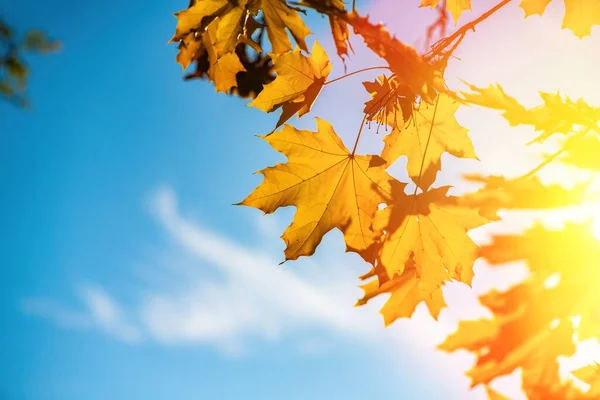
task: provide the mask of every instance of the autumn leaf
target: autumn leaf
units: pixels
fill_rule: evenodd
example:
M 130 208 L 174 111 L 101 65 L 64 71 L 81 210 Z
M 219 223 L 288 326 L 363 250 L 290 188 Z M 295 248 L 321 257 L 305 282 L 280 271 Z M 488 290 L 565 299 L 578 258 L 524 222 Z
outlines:
M 282 113 L 277 123 L 276 127 L 280 126 L 297 113 L 299 118 L 309 112 L 311 107 L 321 90 L 333 66 L 329 63 L 329 59 L 323 48 L 315 41 L 310 59 L 303 55 L 298 48 L 291 53 L 281 54 L 273 54 L 272 57 L 277 75 L 276 79 L 271 83 L 266 85 L 263 91 L 249 105 L 267 112 L 271 112 L 281 107 Z
M 176 31 L 170 42 L 176 42 L 181 41 L 186 36 L 194 31 L 201 32 L 217 17 L 225 14 L 234 7 L 232 3 L 227 0 L 193 0 L 189 8 L 178 12 L 174 14 L 177 19 Z
M 464 194 L 457 199 L 457 203 L 465 207 L 479 208 L 481 215 L 491 220 L 500 220 L 497 213 L 500 209 L 509 210 L 540 210 L 580 205 L 585 201 L 588 188 L 588 184 L 578 184 L 571 188 L 566 188 L 560 184 L 544 185 L 537 177 L 524 177 L 513 179 L 507 179 L 501 176 L 467 175 L 467 181 L 484 183 L 484 186 L 475 192 Z
M 419 280 L 420 287 L 426 292 L 432 294 L 446 281 L 453 279 L 470 284 L 473 276 L 473 265 L 477 255 L 477 247 L 466 232 L 488 222 L 475 210 L 456 205 L 456 197 L 446 196 L 449 187 L 436 188 L 417 195 L 404 195 L 399 188 L 394 187 L 393 202 L 378 212 L 373 223 L 375 230 L 381 232 L 381 237 L 376 246 L 378 250 L 376 271 L 381 283 L 385 283 L 397 275 L 402 275 L 406 264 L 412 257 L 415 265 L 416 276 Z
M 588 365 L 578 369 L 571 373 L 578 379 L 590 385 L 590 387 L 586 394 L 589 397 L 600 397 L 600 370 L 597 363 L 593 365 Z
M 459 107 L 459 103 L 447 95 L 441 94 L 434 105 L 423 104 L 413 112 L 413 116 L 402 129 L 394 129 L 389 135 L 384 138 L 385 146 L 381 155 L 390 165 L 404 155 L 408 157 L 407 170 L 412 180 L 421 188 L 425 190 L 434 182 L 438 172 L 441 168 L 441 155 L 446 152 L 456 157 L 477 159 L 473 145 L 467 134 L 468 130 L 460 126 L 453 115 Z
M 512 288 L 506 293 L 494 291 L 481 297 L 480 300 L 483 305 L 493 310 L 495 318 L 459 322 L 457 331 L 446 338 L 439 348 L 446 351 L 454 351 L 463 348 L 475 353 L 478 357 L 475 366 L 466 374 L 472 378 L 472 386 L 489 383 L 495 378 L 509 374 L 517 368 L 522 367 L 524 383 L 540 383 L 554 380 L 558 369 L 557 356 L 570 356 L 575 350 L 572 340 L 573 330 L 568 320 L 561 320 L 557 326 L 552 326 L 548 310 L 544 310 L 549 304 L 543 304 L 540 300 L 549 301 L 552 297 L 554 290 L 527 284 Z
M 580 38 L 591 34 L 591 28 L 595 25 L 600 25 L 600 3 L 595 0 L 564 0 L 565 8 L 565 12 L 562 28 L 571 30 L 574 34 Z M 537 14 L 542 15 L 551 0 L 522 0 L 521 6 L 525 12 L 526 17 Z
M 597 127 L 597 122 L 600 118 L 600 108 L 590 106 L 582 98 L 575 101 L 566 96 L 564 98 L 559 94 L 539 92 L 544 104 L 528 109 L 519 104 L 517 100 L 507 95 L 499 85 L 479 88 L 469 84 L 472 93 L 461 93 L 463 99 L 469 103 L 504 111 L 503 115 L 511 126 L 522 125 L 530 125 L 542 133 L 533 141 L 540 142 L 557 133 L 568 134 L 578 131 L 579 126 L 593 128 Z
M 385 162 L 378 156 L 359 156 L 349 152 L 330 124 L 322 119 L 317 119 L 317 132 L 303 131 L 287 125 L 280 130 L 263 137 L 273 148 L 287 156 L 288 161 L 262 170 L 264 181 L 240 204 L 257 208 L 270 214 L 280 207 L 296 206 L 297 210 L 292 223 L 281 236 L 286 244 L 285 254 L 286 260 L 293 260 L 299 257 L 312 255 L 325 234 L 334 228 L 338 228 L 344 234 L 347 250 L 362 253 L 363 257 L 369 258 L 366 254 L 378 235 L 371 228 L 372 221 L 379 204 L 387 201 L 394 179 L 385 172 Z
M 489 400 L 510 400 L 509 398 L 503 395 L 497 391 L 493 389 L 488 386 L 486 386 L 486 393 L 487 395 Z
M 566 140 L 563 146 L 563 148 L 567 149 L 564 154 L 560 159 L 560 161 L 568 165 L 597 172 L 600 172 L 600 138 L 596 135 L 588 135 L 590 134 L 580 137 L 571 137 Z
M 486 88 L 479 88 L 473 85 L 468 85 L 472 92 L 461 92 L 462 98 L 469 103 L 503 111 L 504 118 L 512 125 L 519 125 L 523 119 L 528 117 L 526 115 L 527 110 L 514 97 L 508 96 L 500 85 L 491 85 Z
M 275 73 L 271 57 L 267 54 L 255 51 L 256 43 L 245 41 L 238 44 L 233 53 L 220 54 L 215 45 L 209 40 L 209 48 L 204 47 L 204 40 L 210 39 L 206 37 L 213 28 L 213 24 L 219 24 L 216 19 L 197 40 L 194 34 L 187 35 L 193 39 L 184 38 L 180 43 L 177 60 L 185 70 L 191 62 L 195 62 L 195 70 L 185 75 L 184 80 L 210 78 L 215 75 L 211 69 L 216 59 L 218 64 L 222 66 L 227 60 L 235 66 L 232 72 L 238 71 L 238 73 L 226 75 L 227 79 L 223 82 L 215 83 L 215 87 L 219 87 L 220 91 L 225 91 L 226 87 L 230 87 L 228 94 L 235 94 L 243 98 L 254 98 L 262 91 L 264 86 L 275 79 Z M 253 29 L 264 29 L 250 17 L 246 21 L 247 35 Z M 235 54 L 239 60 L 234 58 L 231 54 Z M 231 86 L 233 82 L 235 78 L 235 85 Z M 224 56 L 224 60 L 219 59 Z
M 471 10 L 471 0 L 446 0 L 445 3 L 446 10 L 450 12 L 454 19 L 456 23 L 464 11 Z M 421 0 L 420 7 L 429 7 L 433 9 L 439 5 L 441 0 Z
M 446 92 L 441 70 L 424 59 L 414 48 L 403 43 L 391 35 L 382 24 L 372 24 L 366 17 L 362 17 L 355 12 L 343 14 L 343 19 L 354 28 L 355 34 L 362 36 L 366 45 L 377 55 L 387 61 L 390 69 L 394 74 L 400 86 L 406 88 L 407 92 L 397 94 L 410 98 L 419 97 L 425 102 L 432 104 L 438 93 Z
M 233 52 L 219 55 L 216 44 L 218 33 L 217 29 L 218 25 L 213 23 L 209 25 L 203 36 L 203 43 L 208 55 L 208 59 L 210 66 L 208 72 L 208 76 L 214 83 L 217 92 L 227 92 L 233 87 L 237 85 L 236 74 L 245 70 L 236 53 Z
M 305 42 L 305 37 L 311 33 L 304 23 L 296 10 L 288 6 L 286 0 L 262 0 L 261 4 L 268 36 L 272 47 L 272 52 L 278 54 L 285 53 L 293 49 L 287 34 L 286 27 L 290 32 L 300 48 L 305 51 L 308 51 Z
M 345 3 L 341 0 L 300 0 L 299 4 L 303 6 L 312 8 L 323 14 L 328 15 L 332 35 L 339 57 L 343 59 L 349 55 L 349 50 L 352 51 L 352 47 L 349 38 L 350 38 L 350 34 L 347 23 L 339 16 L 345 14 Z
M 590 233 L 589 225 L 569 223 L 561 231 L 549 230 L 537 225 L 521 235 L 496 235 L 490 244 L 481 247 L 480 255 L 492 265 L 525 260 L 532 274 L 523 282 L 505 291 L 494 290 L 480 297 L 480 302 L 492 312 L 494 318 L 469 321 L 461 321 L 456 332 L 447 338 L 440 348 L 449 352 L 463 348 L 475 353 L 477 357 L 476 365 L 467 373 L 472 379 L 472 385 L 485 384 L 500 376 L 508 374 L 518 368 L 522 369 L 523 389 L 530 399 L 554 398 L 569 399 L 586 398 L 576 395 L 576 388 L 561 384 L 558 378 L 558 356 L 568 356 L 574 353 L 573 333 L 578 332 L 580 341 L 588 338 L 581 326 L 588 318 L 591 310 L 598 310 L 599 295 L 595 289 L 598 281 L 597 262 L 600 257 L 600 246 Z M 580 326 L 575 331 L 571 319 L 575 316 L 581 316 Z
M 399 86 L 397 80 L 393 77 L 389 78 L 383 75 L 373 82 L 363 82 L 364 87 L 368 91 L 372 98 L 365 103 L 364 113 L 366 116 L 367 121 L 374 121 L 379 125 L 389 126 L 393 128 L 401 128 L 410 117 L 415 99 L 402 96 L 400 93 L 407 93 L 406 89 Z
M 357 307 L 365 304 L 373 298 L 381 294 L 389 293 L 390 296 L 380 311 L 386 326 L 391 325 L 396 319 L 403 318 L 410 318 L 414 312 L 419 303 L 425 302 L 432 317 L 437 319 L 441 310 L 446 307 L 446 305 L 441 287 L 436 289 L 431 293 L 426 292 L 420 287 L 414 260 L 411 258 L 406 264 L 404 271 L 381 285 L 374 268 L 367 274 L 360 278 L 366 280 L 370 278 L 375 278 L 360 287 L 364 290 L 364 295 L 356 304 Z
M 286 0 L 240 0 L 235 2 L 227 0 L 194 0 L 190 7 L 175 14 L 178 20 L 175 35 L 171 38 L 171 42 L 180 42 L 188 35 L 196 33 L 202 33 L 207 26 L 213 22 L 216 18 L 220 18 L 217 36 L 216 46 L 219 53 L 231 53 L 242 38 L 247 37 L 242 34 L 247 27 L 246 25 L 250 16 L 255 15 L 261 10 L 264 18 L 267 34 L 271 43 L 272 53 L 280 54 L 293 50 L 288 35 L 288 29 L 300 48 L 307 51 L 305 39 L 310 32 L 295 9 L 288 6 Z

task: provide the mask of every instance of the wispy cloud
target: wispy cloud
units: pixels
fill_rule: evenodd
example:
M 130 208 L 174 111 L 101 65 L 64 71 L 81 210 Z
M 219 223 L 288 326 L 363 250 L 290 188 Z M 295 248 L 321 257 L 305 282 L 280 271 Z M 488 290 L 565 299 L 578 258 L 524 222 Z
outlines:
M 142 338 L 141 331 L 129 322 L 119 304 L 103 289 L 97 286 L 81 286 L 78 291 L 78 296 L 82 304 L 80 309 L 76 310 L 52 300 L 43 298 L 28 298 L 23 300 L 22 305 L 23 310 L 28 314 L 50 319 L 62 327 L 81 330 L 89 330 L 93 329 L 105 333 L 125 342 L 139 342 Z
M 128 343 L 135 343 L 145 339 L 169 345 L 196 344 L 213 345 L 229 354 L 240 354 L 260 342 L 289 340 L 292 347 L 303 354 L 327 351 L 341 340 L 390 353 L 390 349 L 397 349 L 393 353 L 401 357 L 408 351 L 431 364 L 431 373 L 436 376 L 446 376 L 449 369 L 457 372 L 443 379 L 462 393 L 461 398 L 476 398 L 478 391 L 467 395 L 468 379 L 461 374 L 472 362 L 472 357 L 465 354 L 452 356 L 435 351 L 435 345 L 454 327 L 458 317 L 482 315 L 476 304 L 476 294 L 462 286 L 450 286 L 447 291 L 448 302 L 455 309 L 461 310 L 461 314 L 443 313 L 439 324 L 433 321 L 421 305 L 412 320 L 402 320 L 386 329 L 377 311 L 385 300 L 385 296 L 364 307 L 356 308 L 351 306 L 361 294 L 356 277 L 368 267 L 357 256 L 338 251 L 340 237 L 328 236 L 315 256 L 290 265 L 280 266 L 272 249 L 246 245 L 205 227 L 181 212 L 176 194 L 169 187 L 161 187 L 151 195 L 150 212 L 166 235 L 165 253 L 177 255 L 163 259 L 166 269 L 160 272 L 160 284 L 144 285 L 143 279 L 136 283 L 142 291 L 132 304 L 122 305 L 99 286 L 82 286 L 77 292 L 82 305 L 77 311 L 46 299 L 28 299 L 22 303 L 25 312 L 49 319 L 66 328 L 79 329 L 96 329 Z M 181 268 L 182 253 L 192 263 L 191 268 Z M 335 255 L 328 254 L 327 247 L 335 247 Z
M 160 340 L 169 342 L 182 341 L 240 342 L 244 336 L 257 336 L 267 339 L 277 338 L 287 331 L 292 331 L 323 328 L 340 333 L 367 334 L 372 329 L 355 316 L 351 306 L 352 294 L 358 294 L 351 282 L 347 282 L 351 291 L 328 290 L 332 286 L 339 286 L 340 282 L 328 285 L 310 274 L 310 269 L 293 270 L 291 266 L 279 266 L 277 260 L 257 249 L 250 249 L 189 221 L 180 215 L 175 195 L 169 188 L 162 188 L 155 193 L 152 210 L 158 221 L 184 250 L 194 255 L 197 260 L 217 269 L 222 279 L 210 281 L 199 279 L 196 287 L 177 293 L 152 294 L 142 312 L 142 318 L 153 335 Z M 341 274 L 337 279 L 350 280 L 350 274 Z

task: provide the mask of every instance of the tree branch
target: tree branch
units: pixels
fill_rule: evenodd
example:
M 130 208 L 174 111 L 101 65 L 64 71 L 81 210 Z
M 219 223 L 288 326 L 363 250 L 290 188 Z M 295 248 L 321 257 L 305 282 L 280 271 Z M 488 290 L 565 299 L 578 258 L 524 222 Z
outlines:
M 474 31 L 476 26 L 481 22 L 485 20 L 512 1 L 513 0 L 503 0 L 495 6 L 481 15 L 481 16 L 457 29 L 454 33 L 447 37 L 440 40 L 433 45 L 431 51 L 425 55 L 424 59 L 429 60 L 434 57 L 441 54 L 445 48 L 446 48 L 456 40 L 462 41 L 467 32 L 470 30 Z M 453 51 L 458 46 L 456 45 L 450 50 Z

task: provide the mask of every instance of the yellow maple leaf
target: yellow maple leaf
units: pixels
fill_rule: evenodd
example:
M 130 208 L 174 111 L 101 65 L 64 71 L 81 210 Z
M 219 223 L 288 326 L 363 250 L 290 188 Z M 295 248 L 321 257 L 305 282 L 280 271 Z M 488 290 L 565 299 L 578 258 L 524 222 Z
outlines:
M 203 43 L 208 55 L 208 60 L 210 64 L 208 72 L 209 77 L 214 83 L 217 92 L 227 92 L 233 87 L 237 85 L 236 77 L 237 73 L 245 70 L 238 57 L 235 53 L 227 53 L 220 56 L 215 46 L 217 38 L 217 30 L 218 24 L 213 23 L 208 26 L 203 36 Z
M 570 30 L 577 36 L 581 38 L 590 34 L 591 30 L 594 25 L 600 25 L 600 3 L 596 0 L 564 0 L 565 8 L 565 12 L 562 27 Z M 521 0 L 521 6 L 525 12 L 525 17 L 536 14 L 542 15 L 547 7 L 551 0 Z
M 174 14 L 177 20 L 176 32 L 170 41 L 174 42 L 182 40 L 185 36 L 194 31 L 200 32 L 218 16 L 226 13 L 233 8 L 233 4 L 227 0 L 194 0 L 188 9 L 180 11 Z
M 328 15 L 332 35 L 338 54 L 342 59 L 346 56 L 348 56 L 348 51 L 353 50 L 349 39 L 350 37 L 350 32 L 347 24 L 342 17 L 341 19 L 339 16 L 345 14 L 345 3 L 341 0 L 300 0 L 299 3 L 303 6 L 312 8 L 324 15 Z
M 176 57 L 177 64 L 180 64 L 183 70 L 186 70 L 191 63 L 196 59 L 203 55 L 205 50 L 203 46 L 202 40 L 198 40 L 195 33 L 189 33 L 182 38 L 179 45 L 179 51 Z
M 544 185 L 537 177 L 528 177 L 512 179 L 507 179 L 501 176 L 491 176 L 469 175 L 465 179 L 472 182 L 480 182 L 486 184 L 476 192 L 464 194 L 457 199 L 457 203 L 466 207 L 479 208 L 482 215 L 491 220 L 500 220 L 497 213 L 500 209 L 523 210 L 535 210 L 556 208 L 579 205 L 585 201 L 588 190 L 588 184 L 578 184 L 569 189 L 558 184 Z
M 304 39 L 311 33 L 296 10 L 288 6 L 286 0 L 262 0 L 262 9 L 269 39 L 271 43 L 273 53 L 284 53 L 293 50 L 285 28 L 288 28 L 300 48 L 305 51 L 308 51 Z
M 596 0 L 565 0 L 565 15 L 562 27 L 569 29 L 577 36 L 580 38 L 591 34 L 591 28 L 595 25 L 600 25 L 600 2 Z
M 589 134 L 584 136 L 574 136 L 566 140 L 563 146 L 566 150 L 560 160 L 562 162 L 572 166 L 597 172 L 600 172 L 600 137 L 597 135 L 591 135 Z
M 469 103 L 504 111 L 503 115 L 511 126 L 522 125 L 530 125 L 542 133 L 533 141 L 541 142 L 556 133 L 565 134 L 577 132 L 579 126 L 595 129 L 600 118 L 600 108 L 590 106 L 582 98 L 575 101 L 556 93 L 539 92 L 543 101 L 541 105 L 528 109 L 523 106 L 515 99 L 504 92 L 500 85 L 492 85 L 486 88 L 478 88 L 469 84 L 472 93 L 461 93 L 462 99 Z
M 412 180 L 421 188 L 425 190 L 434 182 L 437 174 L 441 167 L 441 155 L 446 152 L 456 157 L 477 159 L 473 145 L 467 134 L 468 130 L 460 126 L 453 115 L 459 107 L 459 103 L 446 94 L 440 94 L 438 99 L 434 105 L 423 104 L 417 109 L 413 111 L 413 116 L 406 124 L 403 129 L 395 129 L 384 138 L 385 146 L 381 156 L 390 164 L 394 163 L 400 156 L 404 155 L 408 157 L 407 170 Z
M 486 393 L 488 397 L 489 400 L 510 400 L 510 399 L 499 392 L 493 389 L 488 386 L 486 386 Z
M 548 5 L 552 0 L 521 0 L 521 7 L 525 12 L 525 17 L 533 15 L 542 15 Z
M 588 365 L 578 369 L 571 373 L 578 379 L 590 385 L 590 387 L 586 394 L 589 397 L 593 397 L 597 398 L 600 397 L 600 371 L 599 364 L 595 363 L 594 365 Z
M 377 155 L 360 156 L 350 153 L 328 122 L 317 118 L 317 132 L 298 130 L 287 124 L 280 130 L 263 137 L 273 148 L 287 156 L 288 161 L 260 171 L 264 178 L 263 182 L 245 199 L 239 204 L 257 208 L 270 214 L 280 207 L 296 206 L 297 210 L 292 223 L 283 233 L 282 238 L 286 244 L 285 254 L 286 260 L 293 260 L 299 257 L 312 255 L 325 234 L 334 228 L 338 228 L 344 234 L 347 250 L 365 254 L 376 239 L 376 234 L 371 227 L 372 221 L 379 204 L 387 200 L 394 179 L 385 172 L 385 162 Z
M 331 70 L 332 66 L 327 55 L 322 47 L 315 41 L 310 58 L 304 56 L 298 48 L 290 53 L 272 55 L 273 62 L 277 73 L 276 79 L 265 86 L 263 91 L 249 104 L 268 113 L 282 107 L 282 113 L 275 127 L 281 126 L 297 112 L 299 117 L 308 113 L 321 90 Z
M 247 38 L 242 34 L 250 16 L 255 15 L 262 9 L 268 37 L 271 43 L 272 52 L 277 54 L 289 52 L 292 48 L 286 29 L 290 32 L 300 48 L 306 51 L 305 37 L 311 33 L 307 28 L 296 10 L 288 6 L 286 0 L 240 0 L 235 2 L 227 0 L 194 0 L 188 9 L 175 13 L 178 20 L 175 33 L 170 42 L 182 41 L 188 35 L 194 33 L 201 34 L 207 26 L 217 18 L 221 18 L 217 35 L 216 46 L 219 53 L 229 53 L 234 51 L 236 45 Z
M 386 326 L 391 325 L 396 319 L 403 318 L 410 318 L 414 312 L 418 304 L 424 301 L 431 315 L 434 319 L 438 318 L 440 312 L 446 305 L 441 287 L 436 289 L 431 293 L 424 291 L 420 286 L 414 262 L 412 259 L 407 263 L 403 272 L 381 285 L 374 269 L 360 278 L 364 280 L 375 277 L 375 278 L 360 287 L 364 290 L 364 295 L 356 304 L 357 307 L 365 304 L 373 298 L 381 294 L 389 293 L 390 296 L 380 311 Z
M 453 279 L 470 284 L 473 276 L 473 265 L 477 255 L 477 247 L 468 235 L 467 231 L 485 224 L 487 220 L 479 215 L 477 210 L 456 205 L 456 198 L 446 196 L 449 187 L 436 188 L 417 195 L 405 195 L 394 185 L 393 202 L 388 203 L 388 207 L 378 211 L 373 223 L 374 229 L 383 232 L 378 244 L 376 272 L 382 284 L 397 275 L 401 275 L 404 271 L 406 263 L 413 258 L 420 287 L 427 293 L 432 293 L 440 287 L 443 282 Z
M 471 0 L 446 0 L 446 8 L 452 15 L 456 23 L 464 11 L 471 10 Z M 433 8 L 437 7 L 441 0 L 421 0 L 420 7 L 428 7 Z

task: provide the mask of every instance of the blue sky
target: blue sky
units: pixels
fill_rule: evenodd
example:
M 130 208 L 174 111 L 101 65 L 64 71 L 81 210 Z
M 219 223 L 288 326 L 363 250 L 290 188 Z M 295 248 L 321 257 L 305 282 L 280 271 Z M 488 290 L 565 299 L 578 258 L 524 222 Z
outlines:
M 15 399 L 353 399 L 376 398 L 445 399 L 466 398 L 467 381 L 461 374 L 466 361 L 435 353 L 432 346 L 441 334 L 426 317 L 384 328 L 377 311 L 382 302 L 358 309 L 351 307 L 360 294 L 356 277 L 368 268 L 351 254 L 344 254 L 339 232 L 328 235 L 314 258 L 280 266 L 283 247 L 278 237 L 293 214 L 288 209 L 263 218 L 257 210 L 231 206 L 245 197 L 261 179 L 251 173 L 282 159 L 253 135 L 269 132 L 278 117 L 245 106 L 245 101 L 216 94 L 208 82 L 183 82 L 180 68 L 175 62 L 176 46 L 165 44 L 175 29 L 174 13 L 188 2 L 107 1 L 100 3 L 59 0 L 49 2 L 12 3 L 1 10 L 7 21 L 19 28 L 40 27 L 63 42 L 63 50 L 55 55 L 29 58 L 32 69 L 29 92 L 34 107 L 28 112 L 0 102 L 0 206 L 1 358 L 0 398 Z M 359 80 L 349 80 L 352 85 L 339 84 L 321 96 L 313 114 L 293 123 L 314 130 L 314 115 L 327 116 L 344 139 L 354 137 L 365 95 Z M 422 34 L 412 23 L 430 19 L 433 14 L 416 9 L 395 19 L 399 34 L 413 44 Z M 321 41 L 336 64 L 331 76 L 344 73 L 328 38 Z M 360 144 L 367 151 L 380 149 L 381 139 L 374 135 Z M 470 119 L 474 132 L 489 129 L 489 119 Z M 372 58 L 356 57 L 351 70 L 374 64 Z M 469 71 L 478 83 L 489 84 L 482 68 Z M 311 27 L 316 33 L 327 30 L 325 21 L 313 17 Z M 376 18 L 385 18 L 385 7 L 372 10 Z M 478 42 L 465 41 L 465 47 L 478 47 Z M 392 172 L 403 175 L 402 164 Z
M 34 107 L 26 112 L 0 102 L 1 125 L 0 140 L 0 219 L 3 225 L 0 257 L 2 290 L 0 397 L 8 399 L 167 399 L 394 398 L 401 394 L 415 398 L 441 398 L 447 389 L 444 383 L 421 375 L 428 367 L 405 335 L 384 331 L 375 307 L 357 311 L 351 307 L 359 292 L 355 278 L 366 268 L 352 256 L 340 255 L 339 237 L 327 238 L 340 272 L 332 285 L 333 272 L 319 273 L 330 266 L 304 262 L 278 267 L 282 249 L 278 233 L 292 214 L 286 210 L 280 217 L 259 219 L 259 211 L 231 206 L 244 197 L 261 180 L 252 173 L 279 158 L 253 134 L 269 132 L 276 118 L 244 106 L 244 101 L 216 94 L 206 82 L 182 82 L 174 45 L 165 45 L 176 25 L 172 13 L 187 5 L 182 2 L 107 1 L 100 4 L 67 0 L 50 2 L 14 3 L 2 8 L 6 20 L 18 28 L 40 27 L 62 41 L 64 49 L 56 55 L 28 58 L 32 69 L 29 92 Z M 224 259 L 248 263 L 264 275 L 253 284 L 237 278 L 241 265 L 216 265 L 218 256 L 209 252 L 212 247 L 238 248 L 238 259 L 225 250 Z M 215 246 L 197 250 L 181 232 L 214 242 Z M 302 297 L 320 288 L 326 291 L 322 306 L 315 306 Z M 279 275 L 282 268 L 295 271 L 282 279 L 297 289 L 289 289 L 269 274 Z M 256 287 L 268 287 L 273 294 L 262 300 Z M 324 250 L 316 259 L 326 263 L 329 257 Z M 389 347 L 375 341 L 386 339 L 394 350 L 390 357 Z M 272 304 L 289 300 L 300 305 Z

